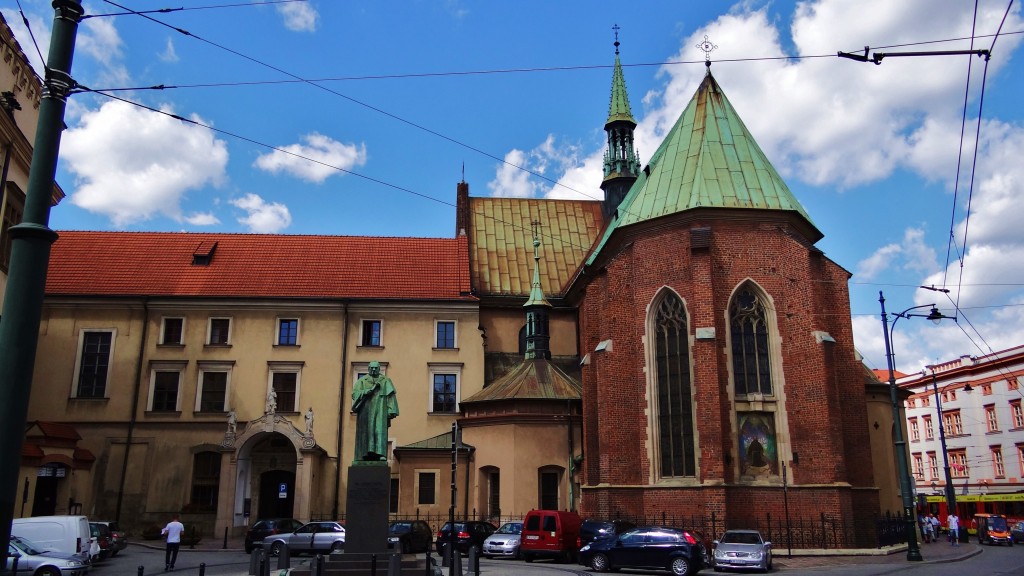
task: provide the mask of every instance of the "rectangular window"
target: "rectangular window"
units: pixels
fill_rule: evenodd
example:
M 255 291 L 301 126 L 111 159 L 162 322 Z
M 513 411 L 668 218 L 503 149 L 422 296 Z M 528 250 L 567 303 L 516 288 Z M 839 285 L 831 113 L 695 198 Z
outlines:
M 432 505 L 436 504 L 436 474 L 433 472 L 419 472 L 417 476 L 418 487 L 417 492 L 417 504 L 422 505 Z
M 934 429 L 932 423 L 932 418 L 929 416 L 922 417 L 924 426 L 925 438 L 927 440 L 934 440 Z
M 183 334 L 184 318 L 163 318 L 162 323 L 160 345 L 179 345 L 183 344 Z
M 937 479 L 939 477 L 938 470 L 938 466 L 935 452 L 929 452 L 927 455 L 928 459 L 929 473 L 929 478 L 933 480 Z
M 924 476 L 923 463 L 923 458 L 921 454 L 913 454 L 913 473 L 916 479 L 920 481 L 925 480 Z
M 399 511 L 399 489 L 400 485 L 399 478 L 392 477 L 390 480 L 389 501 L 389 514 L 397 514 Z
M 924 407 L 929 407 L 930 405 L 930 397 L 924 395 L 921 399 L 921 406 Z
M 178 410 L 178 399 L 179 393 L 181 372 L 176 370 L 154 370 L 152 382 L 150 410 L 154 412 L 174 412 Z
M 1001 447 L 997 446 L 990 447 L 993 464 L 993 473 L 996 478 L 1005 478 L 1005 471 Z
M 959 410 L 955 411 L 951 411 L 943 413 L 944 424 L 946 432 L 951 435 L 962 435 L 962 423 Z
M 220 475 L 221 454 L 214 452 L 200 452 L 194 455 L 191 501 L 191 507 L 197 512 L 216 512 L 217 506 Z
M 950 463 L 951 473 L 953 477 L 961 478 L 968 477 L 969 471 L 967 464 L 967 456 L 965 450 L 958 450 L 956 451 L 949 451 L 948 454 Z
M 269 390 L 273 390 L 275 403 L 275 412 L 298 412 L 299 391 L 301 382 L 301 370 L 303 366 L 303 362 L 268 362 L 270 372 L 268 387 L 268 404 L 270 403 Z
M 1007 387 L 1008 391 L 1013 391 L 1019 389 L 1019 381 L 1017 377 L 1012 377 L 1007 380 Z
M 12 241 L 9 228 L 22 222 L 24 209 L 25 195 L 13 182 L 8 182 L 3 198 L 3 211 L 2 224 L 0 224 L 0 268 L 5 272 L 9 270 L 12 247 Z
M 912 418 L 909 420 L 910 428 L 910 433 L 911 441 L 920 441 L 920 430 L 918 420 L 917 418 Z
M 377 347 L 381 346 L 381 335 L 382 321 L 378 320 L 363 320 L 361 326 L 362 333 L 361 336 L 361 346 L 372 347 Z
M 1014 428 L 1024 428 L 1024 411 L 1022 411 L 1022 407 L 1021 400 L 1015 400 L 1010 402 L 1011 414 Z
M 229 374 L 227 371 L 220 371 L 203 369 L 200 373 L 199 392 L 199 403 L 198 410 L 201 412 L 223 412 L 225 411 Z
M 109 377 L 109 371 L 112 354 L 112 345 L 114 338 L 114 330 L 83 330 L 80 335 L 80 346 L 76 379 L 75 396 L 79 398 L 105 398 Z
M 230 338 L 231 318 L 210 318 L 209 323 L 209 328 L 207 345 L 230 345 Z
M 539 486 L 540 490 L 539 499 L 540 509 L 545 510 L 556 510 L 560 509 L 559 498 L 559 488 L 560 480 L 558 472 L 550 472 L 540 471 Z
M 992 395 L 993 391 L 992 390 L 992 385 L 990 384 L 983 384 L 982 386 L 981 384 L 982 395 L 987 396 Z
M 436 342 L 435 347 L 441 349 L 453 349 L 456 347 L 455 328 L 456 325 L 454 321 L 436 321 Z
M 298 334 L 299 320 L 296 318 L 291 318 L 285 319 L 283 318 L 278 320 L 278 331 L 276 344 L 280 346 L 296 346 L 298 343 Z
M 906 400 L 906 407 L 909 408 L 914 408 L 915 406 L 915 400 L 914 398 L 910 398 Z
M 956 400 L 956 390 L 950 390 L 942 393 L 942 402 L 945 403 L 951 402 Z
M 988 432 L 995 432 L 999 431 L 998 421 L 995 406 L 993 405 L 986 405 L 985 408 L 986 420 Z
M 1016 447 L 1018 459 L 1019 470 L 1020 470 L 1019 474 L 1024 477 L 1024 444 L 1018 444 Z
M 493 471 L 488 474 L 488 498 L 489 516 L 494 517 L 500 517 L 501 513 L 500 506 L 500 471 Z
M 432 412 L 443 412 L 452 413 L 456 411 L 456 393 L 457 391 L 455 374 L 433 374 L 433 387 Z

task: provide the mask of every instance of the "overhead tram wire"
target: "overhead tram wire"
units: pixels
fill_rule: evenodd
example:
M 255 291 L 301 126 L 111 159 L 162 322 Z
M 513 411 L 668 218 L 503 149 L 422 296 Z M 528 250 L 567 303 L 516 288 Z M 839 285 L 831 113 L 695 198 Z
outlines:
M 16 0 L 18 5 L 19 13 L 22 19 L 24 25 L 28 31 L 33 45 L 37 52 L 38 56 L 44 67 L 47 67 L 47 60 L 43 56 L 28 20 L 21 5 L 20 0 Z
M 138 14 L 163 13 L 217 9 L 241 7 L 251 7 L 268 5 L 273 4 L 283 4 L 299 2 L 307 2 L 310 0 L 263 0 L 256 2 L 252 2 L 216 5 L 193 7 L 163 8 L 159 9 L 142 10 L 135 12 L 126 12 L 85 15 L 80 19 L 84 20 L 90 18 L 107 17 Z
M 264 148 L 310 162 L 399 191 L 403 192 L 449 207 L 456 208 L 456 205 L 421 192 L 325 162 L 236 133 L 209 125 L 201 122 L 101 91 L 90 89 L 81 85 L 77 85 L 81 92 L 87 92 L 99 95 L 169 117 L 179 121 Z M 576 244 L 566 239 L 549 234 L 540 233 L 544 238 L 555 241 L 564 246 L 571 246 L 587 253 L 592 247 Z M 532 234 L 532 229 L 512 221 L 508 221 L 479 211 L 478 215 Z

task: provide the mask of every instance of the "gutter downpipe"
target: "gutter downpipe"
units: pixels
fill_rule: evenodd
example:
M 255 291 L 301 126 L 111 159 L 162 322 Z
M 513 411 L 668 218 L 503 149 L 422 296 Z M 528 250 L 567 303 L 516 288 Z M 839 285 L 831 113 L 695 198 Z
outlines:
M 339 513 L 340 482 L 342 471 L 342 460 L 343 424 L 345 420 L 345 390 L 347 367 L 348 310 L 346 302 L 342 301 L 343 336 L 342 343 L 340 388 L 339 395 L 339 413 L 337 437 L 337 470 L 335 478 L 334 495 L 332 511 L 332 518 L 339 519 Z
M 117 495 L 115 514 L 115 521 L 120 523 L 124 490 L 129 458 L 133 437 L 134 429 L 137 422 L 137 412 L 139 395 L 143 376 L 143 361 L 148 334 L 148 322 L 149 318 L 148 301 L 148 296 L 144 296 L 142 300 L 143 308 L 143 328 L 137 360 L 138 370 L 133 392 L 133 396 L 123 460 Z

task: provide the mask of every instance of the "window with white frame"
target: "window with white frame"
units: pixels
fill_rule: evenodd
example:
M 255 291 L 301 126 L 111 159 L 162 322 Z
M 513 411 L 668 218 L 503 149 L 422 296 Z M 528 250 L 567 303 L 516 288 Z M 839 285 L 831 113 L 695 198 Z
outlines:
M 208 324 L 207 345 L 216 346 L 226 346 L 231 344 L 231 318 L 227 317 L 211 317 Z
M 185 320 L 180 317 L 163 317 L 160 336 L 160 345 L 183 345 L 184 326 Z
M 181 385 L 183 373 L 187 365 L 186 361 L 151 361 L 150 366 L 150 385 L 147 409 L 151 412 L 178 412 L 180 408 Z
M 909 420 L 910 428 L 910 433 L 911 441 L 920 441 L 920 432 L 919 423 L 917 418 L 912 418 Z
M 934 430 L 932 422 L 932 418 L 929 416 L 923 416 L 922 418 L 924 427 L 925 439 L 928 440 L 934 440 Z
M 1024 444 L 1017 444 L 1016 446 L 1017 456 L 1018 458 L 1019 474 L 1024 477 Z
M 443 363 L 428 363 L 428 370 L 431 384 L 430 413 L 454 413 L 458 411 L 461 372 L 463 364 Z
M 998 421 L 996 411 L 995 405 L 986 405 L 985 408 L 986 420 L 987 428 L 988 432 L 995 432 L 999 431 Z
M 938 479 L 938 466 L 935 452 L 928 452 L 927 455 L 928 459 L 929 473 L 929 479 Z
M 920 481 L 924 480 L 923 462 L 923 458 L 921 454 L 915 453 L 913 456 L 913 473 L 916 479 Z
M 1024 428 L 1024 411 L 1022 408 L 1021 400 L 1010 401 L 1011 415 L 1013 422 L 1013 426 L 1015 429 L 1020 428 Z
M 76 363 L 73 392 L 73 396 L 77 398 L 107 398 L 107 390 L 110 378 L 110 372 L 117 330 L 109 329 L 96 330 L 92 329 L 83 329 L 79 335 L 79 349 Z
M 277 333 L 275 341 L 275 345 L 280 346 L 297 346 L 299 342 L 298 340 L 299 330 L 299 318 L 278 318 L 277 325 Z
M 302 363 L 288 362 L 268 362 L 270 373 L 268 387 L 276 393 L 277 412 L 298 412 L 297 402 L 299 397 Z
M 969 476 L 969 470 L 967 464 L 967 457 L 966 450 L 953 450 L 948 452 L 949 459 L 953 477 L 963 478 Z
M 954 411 L 944 412 L 943 417 L 945 430 L 951 435 L 960 435 L 963 433 L 962 428 L 962 422 L 960 412 L 961 411 L 958 410 Z
M 440 320 L 435 322 L 435 348 L 442 349 L 456 349 L 456 321 Z
M 226 412 L 227 401 L 233 362 L 210 362 L 200 361 L 199 366 L 199 372 L 196 403 L 195 410 L 199 412 Z
M 370 319 L 363 319 L 361 323 L 360 345 L 364 347 L 378 347 L 382 346 L 382 320 Z
M 437 481 L 438 471 L 436 470 L 426 471 L 416 470 L 416 483 L 417 505 L 433 505 L 437 504 Z
M 1005 478 L 1005 469 L 1003 459 L 1002 451 L 1000 446 L 992 446 L 990 448 L 993 465 L 993 473 L 996 478 Z

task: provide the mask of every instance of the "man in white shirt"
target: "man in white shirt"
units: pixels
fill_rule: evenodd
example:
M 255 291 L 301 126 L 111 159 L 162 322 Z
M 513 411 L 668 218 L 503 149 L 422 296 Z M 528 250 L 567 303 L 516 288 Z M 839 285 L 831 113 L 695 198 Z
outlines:
M 181 536 L 184 530 L 184 526 L 179 520 L 179 515 L 175 514 L 170 522 L 162 529 L 161 534 L 166 536 L 165 561 L 165 571 L 173 570 L 180 545 L 181 540 Z
M 947 518 L 948 528 L 952 545 L 953 546 L 959 546 L 959 519 L 955 512 L 949 514 Z

